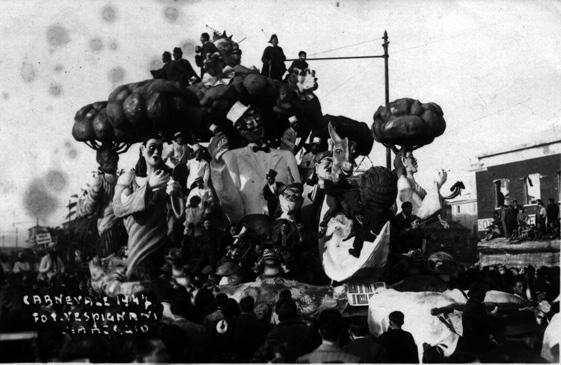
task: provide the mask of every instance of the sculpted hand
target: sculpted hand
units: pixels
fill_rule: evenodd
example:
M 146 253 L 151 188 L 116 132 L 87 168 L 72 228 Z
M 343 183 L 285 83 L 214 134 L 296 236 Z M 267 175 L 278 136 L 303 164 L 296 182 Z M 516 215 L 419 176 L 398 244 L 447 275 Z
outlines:
M 211 156 L 213 162 L 218 163 L 223 163 L 222 156 L 229 148 L 228 144 L 228 140 L 225 134 L 219 131 L 215 136 L 213 136 L 209 144 L 208 149 L 209 153 Z
M 181 188 L 180 184 L 176 181 L 172 179 L 170 179 L 167 184 L 166 189 L 166 194 L 170 195 L 171 196 L 177 195 L 180 192 Z
M 152 191 L 154 191 L 165 188 L 170 178 L 170 175 L 166 173 L 162 170 L 158 170 L 148 177 L 148 184 Z
M 447 180 L 447 173 L 446 171 L 442 169 L 437 169 L 435 175 L 435 181 L 437 184 L 438 188 L 442 187 L 442 186 Z

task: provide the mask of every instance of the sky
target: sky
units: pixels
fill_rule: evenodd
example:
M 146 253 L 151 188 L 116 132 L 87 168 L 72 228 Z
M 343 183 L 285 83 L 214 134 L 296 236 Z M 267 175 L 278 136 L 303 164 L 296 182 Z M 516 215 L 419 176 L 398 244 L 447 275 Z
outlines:
M 381 38 L 386 29 L 390 39 L 389 54 L 390 99 L 410 97 L 426 102 L 436 102 L 443 108 L 447 130 L 431 144 L 415 151 L 419 164 L 418 180 L 423 184 L 430 180 L 435 168 L 449 169 L 450 184 L 458 179 L 473 180 L 470 164 L 476 156 L 485 152 L 539 140 L 561 139 L 561 1 L 426 1 L 398 0 L 390 1 L 304 0 L 292 1 L 258 0 L 254 1 L 184 0 L 63 1 L 1 0 L 0 5 L 0 41 L 3 51 L 0 62 L 0 143 L 4 152 L 0 157 L 0 194 L 2 201 L 0 212 L 0 233 L 10 237 L 18 226 L 21 231 L 33 224 L 38 214 L 40 224 L 57 225 L 62 222 L 70 195 L 78 192 L 96 168 L 94 151 L 72 139 L 71 130 L 75 112 L 86 104 L 104 99 L 118 85 L 150 78 L 149 70 L 160 66 L 161 52 L 180 46 L 192 64 L 200 33 L 212 28 L 232 34 L 243 52 L 242 65 L 260 67 L 260 56 L 271 34 L 276 33 L 285 53 L 290 59 L 303 49 L 311 56 L 382 55 Z M 371 124 L 373 113 L 384 101 L 384 67 L 381 58 L 339 61 L 309 61 L 318 76 L 319 88 L 316 93 L 326 114 L 343 115 Z M 385 165 L 385 149 L 376 142 L 370 157 L 375 165 Z M 132 168 L 139 150 L 134 146 L 121 158 L 120 167 Z

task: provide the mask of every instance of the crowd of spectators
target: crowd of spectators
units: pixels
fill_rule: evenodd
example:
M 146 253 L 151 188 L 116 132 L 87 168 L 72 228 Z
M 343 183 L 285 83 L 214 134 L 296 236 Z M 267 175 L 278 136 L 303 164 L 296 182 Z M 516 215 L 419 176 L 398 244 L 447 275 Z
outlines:
M 508 206 L 503 202 L 495 211 L 492 223 L 487 230 L 485 240 L 490 240 L 497 237 L 507 237 L 513 242 L 519 242 L 525 240 L 542 240 L 560 238 L 560 213 L 559 203 L 550 197 L 546 206 L 540 198 L 536 202 L 537 208 L 529 207 L 525 207 L 519 204 L 517 200 L 513 200 Z M 530 208 L 533 208 L 535 219 L 530 224 L 529 215 Z
M 22 300 L 23 295 L 61 293 L 74 296 L 95 296 L 89 284 L 89 274 L 82 263 L 63 260 L 64 269 L 45 277 L 38 271 L 43 259 L 28 252 L 12 258 L 2 257 L 2 285 L 0 291 L 0 334 L 19 332 L 37 331 L 37 335 L 27 339 L 0 341 L 0 361 L 69 361 L 114 362 L 364 362 L 372 363 L 393 362 L 419 362 L 414 340 L 401 326 L 408 321 L 400 311 L 390 314 L 388 332 L 377 338 L 369 334 L 366 316 L 341 315 L 336 309 L 324 310 L 314 317 L 302 316 L 288 289 L 279 293 L 275 303 L 256 305 L 253 297 L 247 296 L 237 301 L 221 292 L 212 274 L 177 277 L 173 276 L 173 265 L 164 270 L 167 274 L 159 283 L 160 289 L 154 297 L 154 311 L 158 313 L 158 320 L 151 323 L 149 332 L 132 335 L 115 334 L 107 335 L 65 335 L 49 327 L 37 327 L 30 312 L 38 308 L 24 306 Z M 526 349 L 529 354 L 538 358 L 540 347 L 539 339 L 552 316 L 559 311 L 559 303 L 553 300 L 559 296 L 559 267 L 482 267 L 473 266 L 460 271 L 455 285 L 466 291 L 476 285 L 513 294 L 527 301 L 529 306 L 537 302 L 542 312 L 541 323 L 537 327 L 537 341 Z M 505 335 L 504 323 L 490 328 L 497 342 L 489 344 L 504 351 Z M 430 362 L 436 348 L 426 347 L 423 362 Z M 60 257 L 54 249 L 45 256 Z M 463 344 L 459 351 L 470 351 Z

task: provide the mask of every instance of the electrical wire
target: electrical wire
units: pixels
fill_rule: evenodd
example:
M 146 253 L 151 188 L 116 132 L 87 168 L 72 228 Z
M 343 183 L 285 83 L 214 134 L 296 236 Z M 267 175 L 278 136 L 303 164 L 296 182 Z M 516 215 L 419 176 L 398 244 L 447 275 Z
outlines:
M 379 38 L 375 38 L 375 39 L 368 40 L 357 43 L 352 44 L 339 47 L 326 50 L 313 53 L 307 56 L 309 56 L 310 57 L 339 50 L 353 47 L 367 43 L 372 42 L 379 40 Z

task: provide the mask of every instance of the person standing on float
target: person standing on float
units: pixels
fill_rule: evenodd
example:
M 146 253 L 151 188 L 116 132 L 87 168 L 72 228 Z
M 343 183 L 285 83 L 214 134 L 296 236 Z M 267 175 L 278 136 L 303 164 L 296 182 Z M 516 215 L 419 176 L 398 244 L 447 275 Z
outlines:
M 128 235 L 128 251 L 126 275 L 128 279 L 134 278 L 144 280 L 156 278 L 160 267 L 164 259 L 164 247 L 168 239 L 167 234 L 168 228 L 166 219 L 168 198 L 180 200 L 181 188 L 178 182 L 170 180 L 170 169 L 163 163 L 162 156 L 163 139 L 158 136 L 145 140 L 140 148 L 140 156 L 135 168 L 120 176 L 115 189 L 114 204 L 115 216 L 123 218 Z
M 271 45 L 265 48 L 262 58 L 263 66 L 261 74 L 263 75 L 280 81 L 286 70 L 286 67 L 284 63 L 286 60 L 286 56 L 285 56 L 282 48 L 278 46 L 279 41 L 277 35 L 273 34 L 271 37 L 269 42 Z

